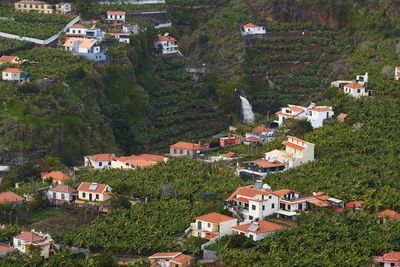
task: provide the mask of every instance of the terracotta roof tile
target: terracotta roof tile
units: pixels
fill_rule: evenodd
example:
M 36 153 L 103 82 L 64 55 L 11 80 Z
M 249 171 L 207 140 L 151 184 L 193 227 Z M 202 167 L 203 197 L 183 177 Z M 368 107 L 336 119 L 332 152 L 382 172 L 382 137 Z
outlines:
M 253 163 L 263 168 L 269 168 L 276 167 L 285 166 L 285 164 L 281 162 L 277 161 L 271 162 L 267 160 L 263 159 L 253 161 L 249 162 L 246 163 Z
M 77 190 L 80 191 L 88 192 L 101 193 L 105 192 L 106 188 L 107 190 L 108 185 L 104 184 L 95 183 L 89 182 L 82 182 L 78 188 Z M 90 188 L 92 185 L 96 188 L 94 189 L 90 189 Z M 96 186 L 94 186 L 94 185 L 98 185 Z
M 254 28 L 258 27 L 254 24 L 252 23 L 248 23 L 243 26 L 245 28 Z
M 15 203 L 20 202 L 24 200 L 24 198 L 12 192 L 2 192 L 4 193 L 0 193 L 0 204 L 2 204 Z
M 196 220 L 198 220 L 213 223 L 218 224 L 222 222 L 233 220 L 235 219 L 229 216 L 214 212 L 211 213 L 207 214 L 197 217 L 196 216 Z
M 48 190 L 54 192 L 66 193 L 75 194 L 78 192 L 75 188 L 74 188 L 70 186 L 66 185 L 58 185 L 53 187 L 52 188 Z
M 388 217 L 395 220 L 400 220 L 400 214 L 397 212 L 396 211 L 387 209 L 387 210 L 382 211 L 377 214 L 380 217 Z
M 198 144 L 186 142 L 178 142 L 170 146 L 170 148 L 179 149 L 181 149 L 191 151 L 195 151 L 202 150 L 208 148 L 207 146 L 202 146 Z
M 45 238 L 33 232 L 22 232 L 22 233 L 16 236 L 15 238 L 18 239 L 28 242 L 40 242 L 45 240 Z
M 345 87 L 347 87 L 353 89 L 359 89 L 364 88 L 362 85 L 356 82 L 352 82 L 350 83 L 345 85 Z
M 259 234 L 268 232 L 272 232 L 286 229 L 287 227 L 284 226 L 279 224 L 273 223 L 269 221 L 265 220 L 262 220 L 262 221 L 250 223 L 245 224 L 232 227 L 232 229 L 242 232 L 249 232 Z M 258 226 L 257 230 L 253 230 L 252 232 L 249 228 L 253 225 Z
M 25 71 L 20 70 L 22 69 L 16 68 L 5 68 L 7 69 L 3 70 L 3 72 L 12 73 L 22 73 Z
M 158 39 L 158 41 L 161 41 L 172 42 L 176 41 L 176 39 L 170 36 L 159 36 Z
M 70 176 L 63 173 L 59 171 L 52 171 L 50 172 L 41 174 L 42 178 L 46 179 L 47 178 L 51 178 L 56 181 L 66 181 L 71 179 L 71 177 Z

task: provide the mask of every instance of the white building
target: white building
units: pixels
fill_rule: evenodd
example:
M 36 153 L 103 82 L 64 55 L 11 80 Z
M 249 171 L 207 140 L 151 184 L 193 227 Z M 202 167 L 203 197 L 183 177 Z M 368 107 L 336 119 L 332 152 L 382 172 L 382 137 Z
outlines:
M 13 238 L 13 244 L 14 248 L 18 249 L 21 253 L 27 254 L 28 253 L 29 255 L 29 247 L 32 245 L 40 248 L 41 250 L 39 255 L 45 259 L 47 259 L 48 258 L 51 251 L 51 247 L 54 243 L 50 235 L 46 234 L 38 233 L 33 230 L 29 232 L 23 232 Z
M 87 29 L 84 25 L 80 24 L 75 24 L 69 28 L 65 35 L 65 36 L 69 38 L 72 37 L 83 38 L 92 39 L 96 39 L 100 41 L 100 42 L 104 40 L 105 36 L 105 34 L 101 29 L 93 27 Z
M 112 167 L 112 162 L 118 157 L 114 154 L 105 153 L 103 154 L 98 154 L 90 156 L 84 156 L 84 166 L 87 167 L 97 169 L 111 169 Z
M 111 168 L 116 169 L 133 169 L 149 167 L 157 164 L 163 162 L 167 162 L 168 158 L 167 157 L 153 154 L 140 154 L 142 155 L 137 155 L 125 156 L 119 157 L 112 161 Z
M 317 106 L 312 102 L 308 107 L 306 107 L 295 105 L 290 105 L 290 103 L 287 107 L 283 107 L 275 114 L 278 116 L 278 120 L 274 121 L 280 126 L 281 126 L 285 119 L 289 118 L 294 119 L 306 120 L 310 122 L 311 126 L 315 129 L 323 126 L 324 119 L 332 118 L 334 114 L 333 108 L 330 106 Z
M 14 5 L 15 10 L 23 12 L 30 12 L 48 14 L 67 14 L 71 13 L 72 9 L 72 5 L 68 3 L 50 4 L 44 1 L 38 0 L 23 0 L 16 2 Z
M 348 84 L 346 84 L 343 88 L 343 92 L 346 94 L 351 96 L 355 98 L 358 98 L 366 96 L 371 96 L 372 94 L 372 90 L 366 90 L 366 89 L 365 85 L 363 85 L 357 82 L 352 82 Z
M 78 188 L 78 199 L 80 200 L 94 202 L 103 202 L 109 200 L 112 196 L 111 197 L 111 192 L 112 190 L 110 186 L 106 184 L 100 184 L 92 182 L 82 182 Z
M 261 220 L 261 221 L 246 223 L 233 227 L 234 234 L 241 234 L 255 241 L 258 241 L 264 239 L 265 237 L 274 233 L 281 230 L 286 230 L 284 229 L 288 228 L 282 225 L 265 220 Z
M 399 66 L 395 68 L 395 80 L 398 81 L 400 80 L 400 66 Z
M 252 221 L 258 221 L 262 220 L 267 216 L 274 214 L 279 208 L 278 196 L 273 193 L 268 185 L 264 184 L 264 186 L 260 181 L 256 181 L 255 185 L 240 187 L 225 200 L 230 204 L 228 204 L 229 210 L 235 213 L 242 214 L 243 219 L 245 222 Z
M 164 35 L 165 36 L 158 36 L 158 40 L 157 38 L 154 42 L 154 48 L 157 49 L 158 49 L 160 45 L 162 48 L 162 54 L 173 54 L 178 52 L 178 46 L 176 42 L 176 39 L 172 37 Z
M 126 19 L 126 12 L 124 11 L 107 11 L 107 21 L 119 24 L 125 23 Z
M 252 23 L 250 23 L 243 25 L 241 28 L 241 33 L 243 36 L 252 35 L 257 35 L 266 34 L 266 29 L 265 27 L 256 25 Z
M 110 33 L 108 34 L 114 38 L 115 39 L 119 41 L 117 42 L 129 44 L 130 42 L 130 34 L 122 33 Z
M 6 68 L 6 69 L 2 71 L 2 80 L 7 81 L 19 83 L 22 82 L 29 82 L 31 77 L 31 73 L 27 72 L 24 71 L 18 68 Z
M 214 212 L 204 215 L 200 216 L 196 218 L 196 222 L 191 224 L 192 236 L 199 237 L 209 240 L 216 238 L 220 238 L 226 236 L 232 235 L 233 233 L 232 227 L 237 226 L 237 219 L 218 213 Z
M 287 169 L 291 169 L 306 163 L 314 160 L 314 156 L 315 144 L 308 142 L 292 136 L 288 136 L 288 140 L 283 142 L 285 146 L 285 150 L 275 150 L 265 153 L 265 159 L 269 160 L 273 159 L 285 163 Z
M 105 53 L 101 51 L 101 48 L 98 40 L 94 39 L 82 38 L 72 37 L 65 40 L 64 47 L 66 51 L 69 51 L 76 55 L 85 57 L 86 58 L 97 63 L 106 61 L 106 55 Z
M 186 142 L 178 142 L 170 146 L 170 155 L 173 156 L 186 156 L 194 158 L 197 158 L 204 150 L 208 149 L 208 146 L 203 146 L 199 144 Z
M 65 203 L 70 203 L 74 201 L 77 197 L 78 193 L 78 191 L 70 186 L 66 185 L 57 185 L 51 188 L 50 188 L 47 194 L 47 197 L 52 204 L 57 205 L 62 205 Z

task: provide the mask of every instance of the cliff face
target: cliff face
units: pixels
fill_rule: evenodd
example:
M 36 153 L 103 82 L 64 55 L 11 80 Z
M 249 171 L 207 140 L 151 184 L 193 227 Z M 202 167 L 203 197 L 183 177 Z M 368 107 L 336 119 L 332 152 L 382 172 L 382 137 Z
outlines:
M 332 27 L 340 27 L 344 25 L 352 6 L 352 4 L 345 0 L 314 0 L 310 1 L 292 0 L 265 0 L 263 1 L 247 1 L 257 10 L 259 10 L 262 15 L 269 20 L 284 22 L 300 22 L 313 23 L 331 26 Z

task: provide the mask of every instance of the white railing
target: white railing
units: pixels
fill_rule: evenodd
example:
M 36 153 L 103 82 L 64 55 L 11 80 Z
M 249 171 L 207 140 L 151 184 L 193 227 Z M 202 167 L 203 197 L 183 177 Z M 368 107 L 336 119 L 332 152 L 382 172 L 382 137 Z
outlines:
M 72 20 L 59 32 L 49 38 L 45 40 L 38 39 L 24 36 L 20 36 L 12 34 L 1 32 L 0 33 L 0 37 L 7 38 L 5 39 L 10 39 L 22 41 L 34 43 L 40 45 L 47 45 L 53 42 L 58 38 L 61 33 L 65 32 L 73 25 L 80 21 L 80 17 L 78 16 Z

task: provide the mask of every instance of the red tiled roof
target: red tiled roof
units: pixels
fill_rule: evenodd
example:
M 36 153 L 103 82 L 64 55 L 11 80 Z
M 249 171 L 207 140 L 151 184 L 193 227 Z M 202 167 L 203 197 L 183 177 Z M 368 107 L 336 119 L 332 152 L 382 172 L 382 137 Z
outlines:
M 124 11 L 107 11 L 107 14 L 110 15 L 124 15 L 127 13 Z
M 75 24 L 69 28 L 76 29 L 83 29 L 87 28 L 83 25 L 78 23 L 76 24 Z
M 246 138 L 246 141 L 251 142 L 261 142 L 261 138 L 254 136 L 250 136 Z
M 326 207 L 329 205 L 326 202 L 319 199 L 315 197 L 311 198 L 310 198 L 306 200 L 308 203 L 313 204 L 320 207 Z
M 286 146 L 288 146 L 297 150 L 299 150 L 303 151 L 305 148 L 301 146 L 288 141 L 285 141 L 281 143 L 284 144 Z
M 52 171 L 50 172 L 41 174 L 42 178 L 51 178 L 56 181 L 66 181 L 71 179 L 71 177 L 70 176 L 63 173 L 59 171 Z
M 306 141 L 305 141 L 299 138 L 292 136 L 288 135 L 287 138 L 288 136 L 288 140 L 290 138 L 297 141 L 297 142 L 304 143 L 304 144 L 308 142 Z
M 89 182 L 82 182 L 78 188 L 77 190 L 80 191 L 90 192 L 99 193 L 103 193 L 106 189 L 108 185 L 104 184 L 93 183 Z M 96 189 L 92 190 L 88 188 L 93 184 L 97 184 L 97 185 Z
M 267 191 L 263 189 L 257 189 L 252 185 L 248 186 L 245 186 L 237 188 L 226 200 L 229 201 L 234 199 L 236 195 L 239 195 L 244 196 L 251 199 L 258 195 L 269 195 L 272 193 L 269 191 Z
M 292 190 L 288 189 L 281 189 L 279 190 L 273 191 L 273 194 L 279 197 L 281 197 L 289 193 L 293 192 Z
M 300 106 L 290 105 L 292 106 L 289 106 L 286 108 L 296 112 L 304 112 L 305 108 Z
M 3 70 L 3 72 L 12 73 L 23 73 L 23 71 L 21 69 L 17 68 L 5 68 L 7 69 Z
M 24 198 L 12 192 L 2 192 L 4 193 L 0 193 L 0 204 L 2 204 L 15 203 L 20 202 L 24 200 Z
M 49 191 L 56 192 L 65 193 L 76 194 L 78 191 L 72 187 L 67 185 L 58 185 L 56 186 L 51 188 Z
M 345 87 L 347 87 L 353 89 L 359 89 L 364 88 L 362 85 L 356 82 L 352 82 L 350 83 L 345 85 Z
M 240 225 L 231 228 L 233 229 L 242 232 L 248 232 L 255 233 L 259 234 L 268 232 L 272 232 L 286 229 L 287 227 L 284 226 L 279 224 L 273 223 L 269 221 L 265 220 L 262 220 L 262 221 Z M 258 224 L 258 229 L 254 231 L 250 231 L 249 228 L 252 224 Z
M 0 62 L 10 62 L 16 58 L 16 56 L 7 56 L 5 55 L 0 57 Z
M 336 118 L 339 120 L 343 120 L 348 117 L 348 114 L 342 113 L 340 113 Z
M 345 207 L 348 208 L 361 208 L 363 205 L 364 204 L 363 201 L 351 201 L 353 202 L 349 202 L 345 204 Z
M 218 224 L 222 222 L 233 220 L 235 219 L 229 216 L 214 212 L 211 213 L 207 214 L 197 217 L 196 216 L 196 220 L 198 220 L 213 223 Z
M 254 28 L 258 27 L 254 24 L 252 23 L 248 23 L 243 26 L 245 28 Z
M 295 116 L 290 114 L 284 113 L 281 111 L 277 111 L 279 112 L 274 113 L 279 116 L 280 115 L 288 117 L 293 117 Z
M 264 125 L 260 125 L 256 127 L 253 129 L 253 132 L 267 132 L 271 129 L 265 127 Z
M 285 166 L 285 164 L 281 162 L 277 161 L 271 162 L 267 160 L 262 159 L 258 159 L 260 160 L 252 161 L 252 162 L 259 166 L 263 168 L 269 168 L 276 167 Z M 249 163 L 251 163 L 250 161 Z
M 172 37 L 168 36 L 159 36 L 158 39 L 158 41 L 162 41 L 171 42 L 176 41 L 176 39 Z
M 8 252 L 16 251 L 16 249 L 10 246 L 4 244 L 0 244 L 0 251 L 1 253 Z
M 142 167 L 151 166 L 156 164 L 165 160 L 165 157 L 163 156 L 151 154 L 143 154 L 139 155 L 135 155 L 117 158 L 117 160 L 125 163 L 128 162 L 132 164 L 133 166 L 138 167 Z
M 188 255 L 182 254 L 180 254 L 180 255 L 170 261 L 181 265 L 183 265 L 189 262 L 193 259 L 193 257 Z
M 94 161 L 104 161 L 115 160 L 117 158 L 115 154 L 103 153 L 105 154 L 97 154 L 92 156 L 88 156 L 86 157 Z
M 400 262 L 400 252 L 396 251 L 393 251 L 386 253 L 382 256 L 383 260 L 388 261 Z
M 170 148 L 179 149 L 187 150 L 189 151 L 193 151 L 202 150 L 207 148 L 206 146 L 202 146 L 198 144 L 186 142 L 178 142 L 170 146 Z
M 37 234 L 33 232 L 22 232 L 22 233 L 16 236 L 15 238 L 18 239 L 28 242 L 38 242 L 45 240 L 45 238 L 40 236 Z
M 237 197 L 239 198 L 233 198 L 234 201 L 239 202 L 245 203 L 249 203 L 249 199 L 247 198 L 241 197 Z
M 388 217 L 395 220 L 400 220 L 400 214 L 397 212 L 396 211 L 387 209 L 387 210 L 382 211 L 377 214 L 380 217 Z
M 318 108 L 318 106 L 313 108 L 310 110 L 320 112 L 328 111 L 332 111 L 332 107 L 324 106 L 319 106 Z
M 219 234 L 214 232 L 209 232 L 211 233 L 207 233 L 204 238 L 204 239 L 209 240 L 213 239 L 219 236 Z

